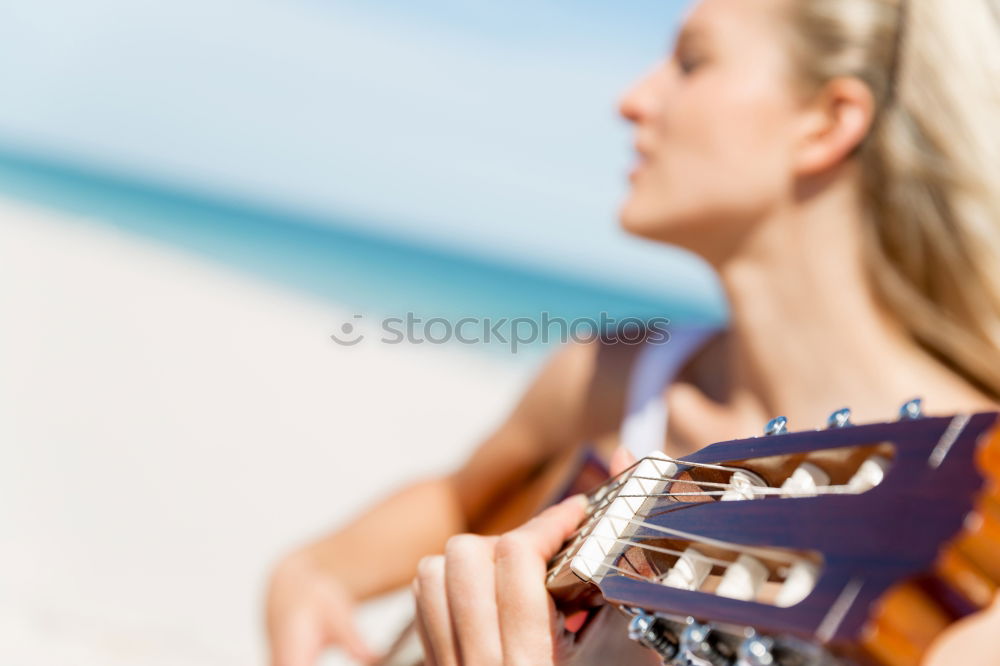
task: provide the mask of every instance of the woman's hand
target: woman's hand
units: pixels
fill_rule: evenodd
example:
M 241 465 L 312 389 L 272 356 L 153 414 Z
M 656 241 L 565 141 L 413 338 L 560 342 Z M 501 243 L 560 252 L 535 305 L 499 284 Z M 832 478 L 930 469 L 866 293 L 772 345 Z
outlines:
M 417 611 L 417 625 L 424 648 L 427 666 L 495 666 L 564 666 L 575 660 L 575 643 L 564 629 L 564 623 L 545 587 L 547 564 L 584 517 L 586 502 L 584 496 L 575 496 L 547 510 L 522 526 L 499 537 L 483 537 L 467 534 L 452 537 L 447 543 L 445 555 L 425 558 L 420 563 L 413 587 Z M 612 475 L 627 469 L 636 459 L 621 446 L 609 461 Z
M 575 496 L 549 509 L 519 528 L 498 537 L 460 535 L 448 540 L 445 555 L 425 558 L 421 562 L 413 586 L 417 609 L 417 622 L 429 666 L 545 665 L 566 664 L 571 657 L 572 642 L 564 639 L 562 619 L 544 585 L 548 561 L 583 520 L 586 502 L 582 496 Z
M 354 600 L 344 585 L 320 565 L 307 549 L 286 557 L 275 569 L 269 584 L 266 611 L 267 628 L 271 650 L 271 666 L 314 666 L 322 652 L 328 647 L 339 646 L 354 658 L 363 663 L 373 663 L 376 657 L 363 641 L 354 622 Z

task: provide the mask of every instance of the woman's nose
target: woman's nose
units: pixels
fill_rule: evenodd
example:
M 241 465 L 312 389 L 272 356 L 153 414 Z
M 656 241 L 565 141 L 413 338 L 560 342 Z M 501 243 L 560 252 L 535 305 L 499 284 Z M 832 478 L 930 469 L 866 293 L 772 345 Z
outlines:
M 656 92 L 655 79 L 662 69 L 662 65 L 658 65 L 654 70 L 646 74 L 632 85 L 623 95 L 619 102 L 618 109 L 621 116 L 628 121 L 635 123 L 650 115 L 656 103 Z
M 618 110 L 620 115 L 626 120 L 633 123 L 638 122 L 640 115 L 640 109 L 635 86 L 626 92 L 622 97 L 619 102 Z

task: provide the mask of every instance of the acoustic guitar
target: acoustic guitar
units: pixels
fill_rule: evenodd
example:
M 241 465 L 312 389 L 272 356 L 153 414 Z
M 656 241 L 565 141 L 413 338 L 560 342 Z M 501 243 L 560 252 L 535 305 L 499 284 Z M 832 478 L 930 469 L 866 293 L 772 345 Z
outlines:
M 905 406 L 896 422 L 852 426 L 847 409 L 834 412 L 826 429 L 791 433 L 781 417 L 769 423 L 764 436 L 714 444 L 682 460 L 659 455 L 648 457 L 590 492 L 586 519 L 551 563 L 546 586 L 562 609 L 581 619 L 574 637 L 595 656 L 591 663 L 687 666 L 918 666 L 933 643 L 956 621 L 991 604 L 1000 581 L 1000 412 L 924 419 L 915 400 Z M 631 639 L 631 650 L 614 639 Z

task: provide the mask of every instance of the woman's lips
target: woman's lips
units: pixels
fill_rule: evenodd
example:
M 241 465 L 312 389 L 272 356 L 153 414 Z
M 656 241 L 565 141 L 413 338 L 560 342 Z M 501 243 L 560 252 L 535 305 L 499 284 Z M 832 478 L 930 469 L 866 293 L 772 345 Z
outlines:
M 629 180 L 634 182 L 649 160 L 649 152 L 644 144 L 643 144 L 637 139 L 633 147 L 634 147 L 636 161 L 632 169 L 629 174 Z
M 641 158 L 635 163 L 635 164 L 629 173 L 629 179 L 632 183 L 636 180 L 639 174 L 643 169 L 646 164 L 646 160 Z

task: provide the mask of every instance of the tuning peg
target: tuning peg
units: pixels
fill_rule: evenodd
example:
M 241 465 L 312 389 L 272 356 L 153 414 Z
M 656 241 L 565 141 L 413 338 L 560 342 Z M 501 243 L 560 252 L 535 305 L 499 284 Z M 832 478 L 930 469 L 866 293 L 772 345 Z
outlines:
M 767 436 L 783 434 L 787 433 L 787 418 L 783 416 L 779 416 L 770 420 L 767 424 L 764 430 L 764 434 Z
M 773 652 L 774 646 L 774 639 L 764 636 L 759 636 L 752 632 L 743 642 L 738 649 L 739 661 L 737 662 L 738 666 L 774 666 L 776 662 Z
M 827 421 L 827 428 L 842 428 L 852 425 L 850 420 L 851 412 L 850 408 L 842 408 L 831 413 Z
M 712 666 L 730 666 L 734 661 L 734 655 L 724 653 L 719 649 L 726 647 L 724 643 L 714 640 L 713 629 L 708 625 L 700 624 L 692 618 L 688 618 L 687 625 L 681 635 L 680 645 L 682 654 L 687 657 L 693 657 L 700 661 L 694 663 L 706 663 Z
M 630 639 L 655 652 L 662 658 L 665 664 L 670 662 L 678 656 L 679 650 L 678 640 L 667 624 L 661 619 L 643 612 L 639 612 L 630 620 L 628 628 L 628 635 Z
M 899 411 L 899 420 L 915 420 L 923 417 L 922 402 L 922 398 L 915 398 L 908 401 L 902 405 Z

